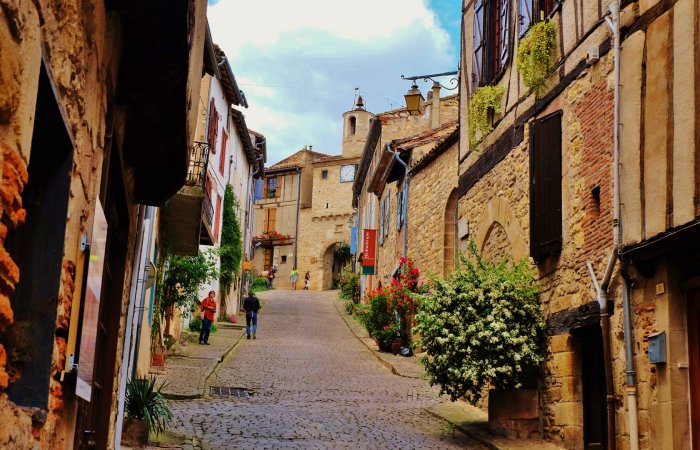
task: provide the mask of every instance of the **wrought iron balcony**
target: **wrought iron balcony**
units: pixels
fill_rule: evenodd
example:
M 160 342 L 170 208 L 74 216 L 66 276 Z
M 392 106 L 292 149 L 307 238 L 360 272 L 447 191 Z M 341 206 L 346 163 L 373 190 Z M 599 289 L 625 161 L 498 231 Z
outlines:
M 187 178 L 185 184 L 188 186 L 196 186 L 204 188 L 208 163 L 209 149 L 210 148 L 208 143 L 195 141 L 191 149 L 189 166 Z

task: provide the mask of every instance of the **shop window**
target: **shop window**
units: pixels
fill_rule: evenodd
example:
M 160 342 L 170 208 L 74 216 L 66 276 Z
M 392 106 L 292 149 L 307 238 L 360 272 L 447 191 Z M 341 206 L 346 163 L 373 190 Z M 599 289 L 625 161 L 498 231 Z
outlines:
M 559 253 L 562 248 L 562 199 L 561 112 L 557 112 L 532 123 L 530 130 L 530 245 L 531 255 L 536 262 L 540 262 L 548 256 Z
M 510 54 L 510 35 L 509 31 L 510 13 L 510 4 L 508 0 L 499 0 L 493 1 L 477 0 L 475 4 L 473 30 L 472 79 L 472 89 L 485 85 L 489 85 L 496 81 L 503 73 Z
M 51 86 L 48 74 L 42 65 L 39 81 L 33 132 L 28 169 L 28 181 L 21 195 L 23 205 L 26 210 L 26 219 L 23 225 L 9 232 L 5 241 L 5 248 L 19 269 L 20 280 L 10 301 L 14 314 L 14 323 L 9 329 L 7 340 L 1 341 L 7 350 L 7 370 L 11 382 L 8 388 L 9 398 L 19 405 L 47 410 L 54 342 L 57 337 L 68 338 L 64 330 L 55 328 L 57 311 L 56 298 L 60 290 L 64 244 L 73 159 L 73 147 Z M 6 157 L 5 163 L 10 169 L 12 163 Z

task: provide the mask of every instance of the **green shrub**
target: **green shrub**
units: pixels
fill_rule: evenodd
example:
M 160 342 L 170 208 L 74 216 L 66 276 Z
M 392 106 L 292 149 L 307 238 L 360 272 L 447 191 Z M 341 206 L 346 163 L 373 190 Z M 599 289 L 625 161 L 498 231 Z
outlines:
M 353 272 L 350 265 L 346 265 L 343 269 L 339 283 L 339 288 L 340 290 L 339 297 L 343 300 L 349 301 L 353 303 L 358 303 L 360 300 L 361 289 L 360 282 L 360 277 L 358 273 Z
M 502 86 L 483 86 L 478 88 L 473 92 L 469 101 L 468 128 L 468 132 L 469 150 L 476 151 L 478 145 L 489 132 L 493 131 L 488 119 L 489 110 L 493 110 L 497 114 L 501 112 L 501 100 L 506 88 Z
M 196 317 L 193 317 L 190 321 L 188 326 L 190 330 L 191 331 L 196 332 L 200 332 L 202 328 L 202 320 Z M 218 329 L 216 323 L 213 323 L 210 330 L 210 333 L 215 333 Z
M 543 87 L 553 68 L 552 59 L 552 55 L 556 46 L 556 34 L 554 26 L 551 21 L 543 21 L 535 24 L 528 31 L 526 36 L 520 40 L 517 53 L 517 69 L 523 78 L 524 85 L 537 93 Z
M 519 389 L 527 377 L 538 371 L 545 355 L 545 322 L 540 308 L 534 271 L 530 269 L 527 258 L 515 264 L 505 261 L 495 265 L 483 259 L 472 240 L 470 250 L 475 259 L 474 263 L 463 257 L 461 269 L 455 271 L 445 280 L 433 280 L 432 291 L 420 297 L 420 305 L 414 332 L 420 335 L 419 345 L 426 350 L 427 356 L 422 358 L 431 383 L 440 385 L 441 393 L 449 394 L 452 399 L 465 398 L 475 405 L 485 388 L 508 389 Z
M 258 292 L 267 290 L 267 280 L 264 278 L 259 276 L 255 276 L 252 281 L 251 286 L 250 288 L 251 292 Z

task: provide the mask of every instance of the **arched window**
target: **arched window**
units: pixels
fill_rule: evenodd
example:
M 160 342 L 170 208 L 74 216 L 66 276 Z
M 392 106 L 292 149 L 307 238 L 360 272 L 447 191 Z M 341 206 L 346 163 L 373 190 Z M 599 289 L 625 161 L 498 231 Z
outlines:
M 349 128 L 348 135 L 354 135 L 356 132 L 356 118 L 355 116 L 351 116 L 349 120 Z
M 457 238 L 457 213 L 458 193 L 457 189 L 453 189 L 449 196 L 445 210 L 444 223 L 444 242 L 443 265 L 443 276 L 446 276 L 455 269 L 455 265 L 457 250 L 456 242 Z

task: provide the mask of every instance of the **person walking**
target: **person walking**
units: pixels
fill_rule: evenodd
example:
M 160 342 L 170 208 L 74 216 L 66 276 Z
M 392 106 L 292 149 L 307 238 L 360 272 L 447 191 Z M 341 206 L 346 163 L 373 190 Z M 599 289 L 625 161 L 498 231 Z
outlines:
M 200 331 L 199 340 L 199 345 L 210 345 L 208 341 L 212 324 L 214 320 L 214 315 L 216 312 L 217 305 L 215 299 L 215 291 L 210 291 L 207 297 L 204 299 L 199 304 L 203 311 L 202 326 Z
M 304 286 L 304 290 L 308 290 L 309 289 L 310 279 L 310 273 L 308 270 L 305 275 Z
M 260 308 L 260 304 L 258 299 L 251 292 L 244 301 L 243 308 L 246 314 L 246 329 L 247 339 L 251 339 L 251 323 L 252 325 L 252 335 L 253 339 L 256 339 L 257 322 L 257 318 L 258 312 Z
M 271 267 L 268 271 L 267 279 L 268 283 L 268 290 L 272 290 L 273 286 L 273 281 L 275 277 L 275 272 L 274 268 Z
M 290 273 L 290 279 L 293 290 L 297 290 L 296 289 L 298 278 L 298 272 L 296 268 L 297 267 L 293 267 Z

